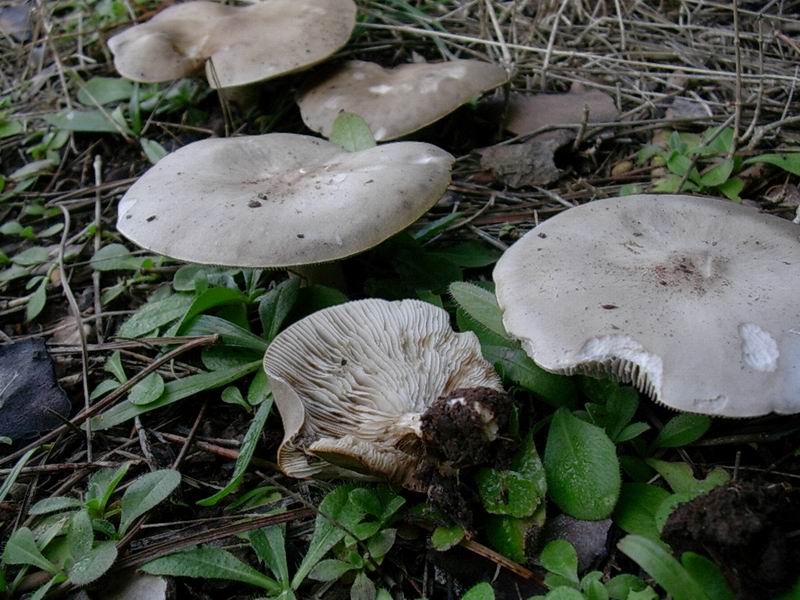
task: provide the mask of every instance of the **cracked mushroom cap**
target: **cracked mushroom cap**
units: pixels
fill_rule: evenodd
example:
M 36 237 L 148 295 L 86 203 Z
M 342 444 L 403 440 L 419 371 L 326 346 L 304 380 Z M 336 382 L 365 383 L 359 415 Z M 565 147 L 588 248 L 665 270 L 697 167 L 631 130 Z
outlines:
M 204 140 L 191 143 L 160 160 L 131 187 L 119 203 L 117 229 L 127 238 L 150 251 L 188 262 L 226 266 L 279 268 L 333 261 L 367 250 L 413 223 L 438 201 L 449 185 L 452 156 L 435 146 L 414 142 L 393 143 L 351 153 L 332 143 L 309 136 L 276 133 L 257 136 Z
M 491 366 L 482 358 L 478 340 L 473 333 L 455 333 L 451 328 L 447 312 L 433 305 L 415 300 L 391 301 L 370 299 L 350 302 L 319 311 L 294 324 L 277 336 L 266 352 L 264 363 L 274 397 L 284 423 L 285 436 L 278 453 L 278 464 L 287 475 L 302 478 L 314 476 L 381 477 L 400 483 L 409 483 L 418 459 L 421 414 L 438 398 L 461 388 L 486 387 L 502 391 L 501 383 Z
M 142 82 L 157 82 L 168 81 L 191 75 L 205 65 L 210 86 L 224 88 L 245 85 L 302 70 L 323 61 L 347 43 L 355 23 L 356 7 L 352 0 L 265 0 L 241 8 L 201 0 L 174 5 L 160 12 L 146 23 L 132 27 L 109 39 L 108 44 L 113 54 L 116 70 L 126 78 Z
M 505 70 L 498 65 L 474 60 L 458 60 L 449 62 L 414 64 L 404 64 L 392 69 L 385 69 L 374 63 L 359 61 L 348 61 L 302 92 L 298 100 L 303 120 L 309 128 L 329 137 L 336 117 L 342 112 L 351 112 L 359 115 L 367 122 L 378 141 L 395 139 L 416 131 L 440 119 L 483 92 L 499 86 L 509 80 Z
M 507 332 L 520 340 L 527 353 L 543 368 L 557 373 L 610 374 L 633 384 L 659 402 L 682 411 L 734 417 L 800 412 L 800 228 L 789 222 L 725 200 L 677 195 L 641 195 L 595 201 L 561 213 L 529 232 L 500 258 L 493 274 Z

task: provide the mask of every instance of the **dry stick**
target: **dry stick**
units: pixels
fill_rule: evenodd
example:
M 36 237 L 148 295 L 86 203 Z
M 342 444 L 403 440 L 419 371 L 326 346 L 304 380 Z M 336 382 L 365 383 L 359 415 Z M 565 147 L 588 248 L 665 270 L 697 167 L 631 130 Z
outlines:
M 733 0 L 732 6 L 734 25 L 734 39 L 735 61 L 736 74 L 735 89 L 735 106 L 733 132 L 733 136 L 730 148 L 728 152 L 727 159 L 732 160 L 738 145 L 742 106 L 742 75 L 741 52 L 741 43 L 739 33 L 740 27 L 739 23 L 738 0 Z
M 615 7 L 617 14 L 617 18 L 620 31 L 620 50 L 625 53 L 626 47 L 626 35 L 623 18 L 622 12 L 622 8 L 619 0 L 614 0 Z
M 547 69 L 548 69 L 554 46 L 559 24 L 564 11 L 570 0 L 563 0 L 554 19 L 553 26 L 551 30 L 541 70 L 541 80 L 540 84 L 541 90 L 546 90 L 546 85 Z
M 163 365 L 173 360 L 184 353 L 203 346 L 212 345 L 218 341 L 220 335 L 215 334 L 196 338 L 169 352 L 156 360 L 119 387 L 114 389 L 88 409 L 82 411 L 70 420 L 70 426 L 64 425 L 42 436 L 37 440 L 13 453 L 0 459 L 0 465 L 8 463 L 17 459 L 30 449 L 36 448 L 53 440 L 70 429 L 70 427 L 79 426 L 89 418 L 96 415 L 124 395 L 137 383 Z
M 759 120 L 762 106 L 762 99 L 764 92 L 764 82 L 762 78 L 759 82 L 758 90 L 756 94 L 756 104 L 752 120 L 748 128 L 741 138 L 743 140 L 749 140 L 755 131 Z M 759 73 L 763 78 L 764 70 L 764 59 L 763 36 L 763 22 L 760 18 L 758 21 L 758 36 L 759 58 Z
M 238 451 L 198 440 L 194 440 L 193 444 L 196 448 L 223 458 L 230 460 L 237 460 L 240 454 Z M 186 444 L 189 438 L 171 433 L 158 432 L 156 435 L 171 443 L 180 444 Z M 250 463 L 258 467 L 267 468 L 277 471 L 281 471 L 275 463 L 262 459 L 256 457 L 252 457 Z
M 102 181 L 102 159 L 100 155 L 96 155 L 93 162 L 93 166 L 96 190 L 95 195 L 94 220 L 95 227 L 94 244 L 94 251 L 96 256 L 101 247 L 101 242 L 102 224 L 101 220 L 102 214 L 102 206 L 100 188 Z M 95 336 L 98 343 L 103 343 L 102 323 L 102 308 L 100 298 L 100 270 L 92 269 L 92 277 L 94 296 L 94 310 L 96 318 L 95 325 Z
M 171 466 L 171 469 L 178 470 L 194 440 L 198 428 L 204 416 L 207 405 L 207 401 L 203 401 L 194 423 L 178 455 Z
M 507 45 L 493 5 L 493 0 L 485 0 L 486 7 L 498 41 L 501 45 L 501 51 L 503 58 L 505 68 L 509 76 L 512 68 L 513 60 Z
M 59 206 L 64 218 L 64 227 L 58 250 L 58 261 L 62 290 L 66 297 L 77 326 L 81 348 L 81 365 L 82 385 L 84 397 L 84 411 L 88 411 L 90 407 L 90 394 L 88 386 L 88 353 L 86 349 L 86 336 L 80 311 L 68 281 L 64 261 L 64 251 L 70 227 L 70 212 L 63 206 Z M 87 448 L 86 461 L 91 463 L 93 459 L 91 425 L 87 423 L 86 432 L 86 444 Z
M 58 463 L 41 465 L 27 466 L 20 471 L 20 474 L 45 473 L 55 473 L 63 471 L 69 471 L 80 470 L 90 468 L 112 468 L 116 469 L 120 467 L 122 463 L 106 461 L 96 461 L 92 462 L 83 462 L 79 463 L 75 462 Z M 0 469 L 0 475 L 7 475 L 14 469 Z M 135 463 L 142 461 L 133 461 Z

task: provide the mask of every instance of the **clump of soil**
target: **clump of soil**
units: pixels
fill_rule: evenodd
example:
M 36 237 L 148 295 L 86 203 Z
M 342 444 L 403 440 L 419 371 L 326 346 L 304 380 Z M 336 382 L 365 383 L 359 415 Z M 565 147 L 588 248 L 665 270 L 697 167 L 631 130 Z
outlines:
M 761 485 L 749 482 L 735 482 L 715 488 L 709 493 L 681 505 L 671 514 L 662 532 L 663 539 L 679 554 L 689 550 L 710 556 L 721 566 L 740 599 L 756 599 L 770 597 L 792 585 L 797 577 L 797 567 L 800 563 L 800 538 L 796 535 L 800 528 L 800 491 L 777 484 Z
M 479 466 L 502 468 L 507 465 L 518 443 L 504 433 L 510 422 L 514 403 L 507 394 L 490 388 L 463 388 L 436 400 L 421 417 L 421 426 L 424 454 L 414 478 L 426 487 L 429 501 L 448 516 L 467 528 L 471 527 L 473 516 L 470 506 L 478 500 L 473 489 L 461 482 L 468 480 L 464 471 Z

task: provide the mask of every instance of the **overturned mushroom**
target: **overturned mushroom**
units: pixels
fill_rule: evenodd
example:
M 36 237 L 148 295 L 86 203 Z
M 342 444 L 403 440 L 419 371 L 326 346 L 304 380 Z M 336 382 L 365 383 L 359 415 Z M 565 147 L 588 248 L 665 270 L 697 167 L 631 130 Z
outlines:
M 394 301 L 371 299 L 347 303 L 319 311 L 289 327 L 274 340 L 265 354 L 264 365 L 286 431 L 278 455 L 278 463 L 285 474 L 296 477 L 326 476 L 379 477 L 410 485 L 420 458 L 422 444 L 445 429 L 446 414 L 469 413 L 463 420 L 472 424 L 471 433 L 491 445 L 497 435 L 498 419 L 505 418 L 500 381 L 491 366 L 481 356 L 478 340 L 473 333 L 453 333 L 447 313 L 436 306 L 416 300 Z M 445 449 L 446 458 L 457 462 L 465 458 Z M 469 459 L 481 459 L 480 450 L 475 449 Z M 459 436 L 468 436 L 470 431 L 460 430 Z
M 355 23 L 356 7 L 352 0 L 268 0 L 243 7 L 228 6 L 215 2 L 199 0 L 171 6 L 143 24 L 134 26 L 110 38 L 108 44 L 113 54 L 116 70 L 125 77 L 139 82 L 161 82 L 188 76 L 205 66 L 210 86 L 224 88 L 245 85 L 298 71 L 323 61 L 347 43 Z
M 269 134 L 226 139 L 207 139 L 187 145 L 159 161 L 134 184 L 119 203 L 117 228 L 123 235 L 148 250 L 188 262 L 237 267 L 289 267 L 337 260 L 367 250 L 408 226 L 426 212 L 443 195 L 449 183 L 453 157 L 433 145 L 411 142 L 389 144 L 349 153 L 338 146 L 317 138 L 292 134 Z
M 329 137 L 334 120 L 340 112 L 350 112 L 360 115 L 369 125 L 377 141 L 395 139 L 416 131 L 442 118 L 481 93 L 503 84 L 508 78 L 504 68 L 493 64 L 474 60 L 457 60 L 451 62 L 412 64 L 404 64 L 392 69 L 385 69 L 376 64 L 362 61 L 349 61 L 314 83 L 301 94 L 298 100 L 303 120 L 309 128 Z
M 800 304 L 797 300 L 800 277 L 800 229 L 792 223 L 728 201 L 701 197 L 644 195 L 600 200 L 563 212 L 534 229 L 513 246 L 496 265 L 494 280 L 506 330 L 521 341 L 527 353 L 543 368 L 559 373 L 609 374 L 632 383 L 659 402 L 683 411 L 737 417 L 800 412 Z

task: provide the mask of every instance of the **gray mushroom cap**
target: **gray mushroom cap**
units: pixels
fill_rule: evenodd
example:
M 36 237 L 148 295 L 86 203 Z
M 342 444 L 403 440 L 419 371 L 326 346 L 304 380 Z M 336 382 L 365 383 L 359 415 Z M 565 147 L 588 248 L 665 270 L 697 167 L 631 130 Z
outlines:
M 298 477 L 325 476 L 378 477 L 408 484 L 418 460 L 421 414 L 438 398 L 461 388 L 484 387 L 502 390 L 501 384 L 492 367 L 482 358 L 477 337 L 471 333 L 456 333 L 451 329 L 447 312 L 433 305 L 416 300 L 390 301 L 370 299 L 350 302 L 319 311 L 292 325 L 276 337 L 267 350 L 264 363 L 275 401 L 283 420 L 285 433 L 278 455 L 279 466 L 287 475 Z
M 641 195 L 599 200 L 563 212 L 532 230 L 506 252 L 494 270 L 496 290 L 506 330 L 521 341 L 527 353 L 543 368 L 557 373 L 611 374 L 638 387 L 663 404 L 682 411 L 734 417 L 800 412 L 800 229 L 792 223 L 725 200 L 675 195 Z
M 352 153 L 324 140 L 295 134 L 268 134 L 259 136 L 203 140 L 187 145 L 159 161 L 130 188 L 119 204 L 117 228 L 128 239 L 149 250 L 187 262 L 240 267 L 289 267 L 337 260 L 371 248 L 414 222 L 438 201 L 449 185 L 452 156 L 435 146 L 414 142 L 392 143 Z
M 347 43 L 355 23 L 356 7 L 352 0 L 264 0 L 241 8 L 201 0 L 174 5 L 162 11 L 147 22 L 130 28 L 110 38 L 108 44 L 114 56 L 114 64 L 120 74 L 135 81 L 148 82 L 168 81 L 191 75 L 205 65 L 210 86 L 224 88 L 245 85 L 301 70 L 323 61 Z
M 303 120 L 309 128 L 329 137 L 333 123 L 340 112 L 351 112 L 359 115 L 368 123 L 377 141 L 396 139 L 422 128 L 442 118 L 481 93 L 505 83 L 508 77 L 504 69 L 497 65 L 475 60 L 458 60 L 438 63 L 404 64 L 388 70 L 374 63 L 359 61 L 348 61 L 302 92 L 298 100 Z

